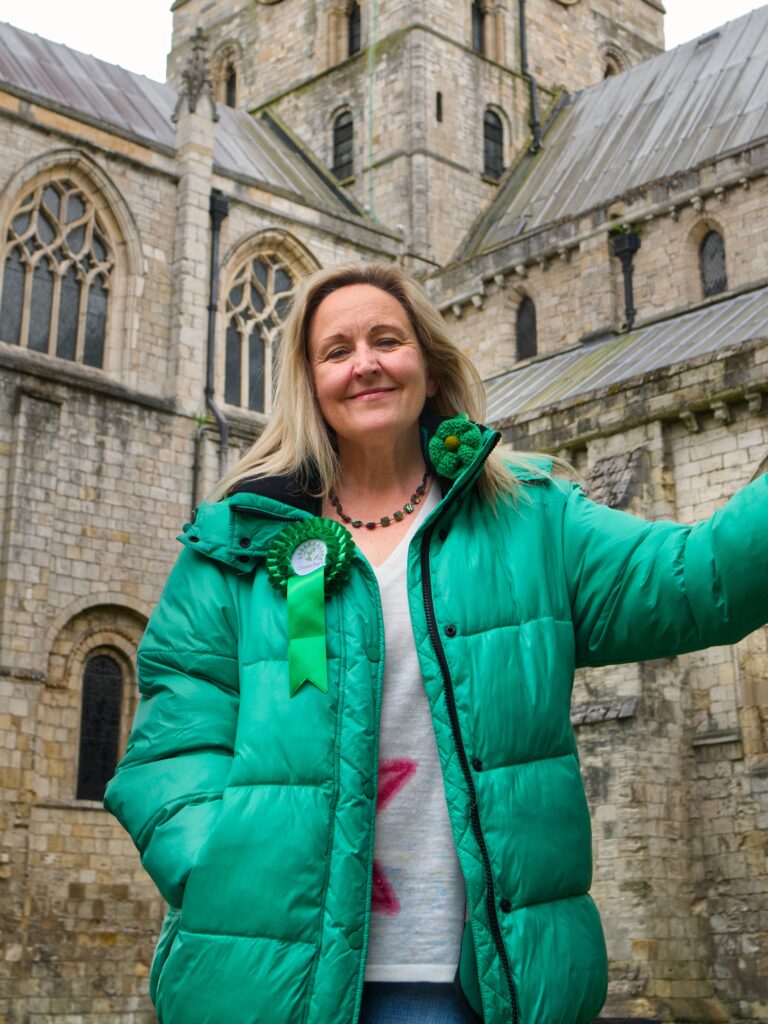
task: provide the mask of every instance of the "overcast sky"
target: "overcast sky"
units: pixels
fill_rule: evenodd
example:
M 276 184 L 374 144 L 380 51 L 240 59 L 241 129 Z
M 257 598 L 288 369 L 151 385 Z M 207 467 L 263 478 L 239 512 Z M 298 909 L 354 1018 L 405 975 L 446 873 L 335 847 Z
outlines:
M 59 42 L 159 80 L 165 79 L 165 58 L 170 45 L 171 21 L 169 0 L 132 0 L 128 3 L 102 0 L 0 0 L 0 19 Z M 666 35 L 668 48 L 706 32 L 761 5 L 751 0 L 676 0 L 667 0 Z

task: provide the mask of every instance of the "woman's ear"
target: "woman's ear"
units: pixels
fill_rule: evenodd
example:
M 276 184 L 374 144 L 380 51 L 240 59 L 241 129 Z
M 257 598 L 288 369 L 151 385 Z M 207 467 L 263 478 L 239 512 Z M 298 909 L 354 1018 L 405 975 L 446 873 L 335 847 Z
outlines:
M 427 370 L 426 393 L 427 398 L 431 398 L 435 396 L 439 389 L 439 383 L 436 377 Z

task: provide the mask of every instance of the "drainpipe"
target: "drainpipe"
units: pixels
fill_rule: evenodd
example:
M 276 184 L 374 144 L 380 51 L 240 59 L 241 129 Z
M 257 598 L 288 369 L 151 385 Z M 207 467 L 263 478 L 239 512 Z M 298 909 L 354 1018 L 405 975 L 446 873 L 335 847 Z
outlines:
M 193 449 L 192 481 L 191 490 L 191 506 L 190 521 L 194 524 L 198 500 L 198 492 L 201 469 L 201 461 L 202 445 L 205 434 L 211 432 L 211 425 L 206 423 L 201 423 L 198 428 L 195 434 Z
M 372 0 L 369 10 L 370 19 L 369 24 L 369 42 L 367 60 L 367 119 L 368 123 L 367 142 L 368 170 L 368 196 L 367 211 L 372 220 L 377 220 L 374 205 L 374 186 L 373 182 L 374 166 L 374 88 L 375 66 L 378 26 L 378 0 Z
M 624 331 L 632 330 L 636 314 L 633 297 L 633 261 L 634 255 L 639 249 L 641 245 L 640 236 L 631 230 L 617 233 L 611 236 L 611 245 L 613 254 L 621 261 L 623 273 L 625 304 L 625 319 Z
M 218 306 L 218 291 L 219 249 L 221 225 L 228 215 L 229 203 L 226 197 L 217 190 L 211 190 L 209 209 L 211 221 L 211 235 L 207 351 L 207 368 L 205 392 L 206 405 L 214 415 L 219 431 L 219 476 L 223 476 L 227 468 L 229 424 L 224 414 L 214 399 L 215 355 L 215 339 L 216 317 Z M 198 437 L 203 439 L 200 431 Z
M 533 154 L 537 153 L 542 147 L 542 133 L 540 119 L 537 84 L 528 67 L 525 0 L 519 0 L 519 30 L 521 75 L 528 84 L 530 99 L 530 115 L 529 124 L 533 138 L 529 150 Z

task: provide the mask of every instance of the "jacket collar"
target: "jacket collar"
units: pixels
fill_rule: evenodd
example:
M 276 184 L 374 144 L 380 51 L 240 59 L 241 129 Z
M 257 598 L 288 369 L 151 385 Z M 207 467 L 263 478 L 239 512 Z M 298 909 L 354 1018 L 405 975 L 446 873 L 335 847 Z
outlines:
M 186 546 L 225 564 L 242 573 L 251 572 L 257 559 L 263 558 L 273 538 L 290 521 L 321 515 L 322 500 L 314 494 L 319 488 L 319 480 L 314 486 L 311 474 L 307 487 L 297 474 L 262 478 L 251 478 L 241 481 L 230 495 L 216 503 L 203 503 L 196 509 L 191 522 L 184 525 L 179 541 Z M 479 474 L 483 463 L 501 436 L 498 432 L 479 424 L 483 434 L 483 442 L 476 459 L 454 480 L 439 476 L 436 481 L 446 504 L 456 504 L 453 500 L 470 487 Z M 420 418 L 420 434 L 423 453 L 426 461 L 429 441 L 443 418 L 426 407 Z M 515 473 L 520 481 L 533 482 L 542 480 L 541 472 L 548 473 L 552 460 L 543 457 L 536 461 L 540 471 L 516 468 Z
M 322 499 L 313 492 L 319 491 L 319 481 L 314 485 L 311 477 L 307 488 L 303 487 L 298 475 L 286 475 L 264 478 L 251 478 L 241 481 L 233 490 L 232 494 L 257 494 L 314 516 L 320 516 L 322 507 Z

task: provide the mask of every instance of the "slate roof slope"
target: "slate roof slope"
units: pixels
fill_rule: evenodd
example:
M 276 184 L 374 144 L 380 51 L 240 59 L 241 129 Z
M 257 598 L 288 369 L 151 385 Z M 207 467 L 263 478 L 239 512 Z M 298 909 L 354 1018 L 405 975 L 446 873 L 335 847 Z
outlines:
M 97 125 L 112 128 L 118 133 L 170 151 L 174 149 L 174 127 L 170 119 L 177 101 L 177 91 L 170 86 L 0 22 L 0 88 Z M 214 145 L 214 161 L 218 171 L 250 179 L 293 195 L 312 207 L 320 207 L 338 215 L 368 220 L 360 206 L 338 186 L 330 173 L 290 137 L 274 118 L 266 117 L 256 120 L 244 111 L 237 111 L 220 105 Z
M 457 256 L 460 261 L 495 248 L 542 226 L 570 218 L 600 206 L 640 186 L 681 173 L 768 136 L 768 6 L 764 6 L 701 37 L 568 97 L 545 135 L 543 150 L 535 156 L 528 156 L 512 171 L 485 215 L 465 241 Z
M 660 368 L 684 362 L 755 339 L 768 337 L 768 287 L 764 287 L 626 334 L 609 336 L 528 364 L 485 381 L 487 403 L 486 422 L 499 426 L 526 411 L 544 407 L 618 384 Z

